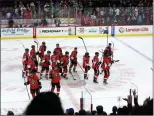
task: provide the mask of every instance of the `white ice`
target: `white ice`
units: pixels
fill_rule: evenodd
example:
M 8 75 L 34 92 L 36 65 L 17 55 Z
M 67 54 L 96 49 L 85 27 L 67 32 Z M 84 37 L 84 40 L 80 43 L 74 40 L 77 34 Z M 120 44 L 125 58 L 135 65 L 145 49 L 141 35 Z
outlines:
M 152 97 L 152 72 L 151 68 L 152 66 L 152 62 L 144 57 L 140 54 L 133 50 L 129 47 L 123 44 L 119 40 L 120 40 L 131 46 L 140 52 L 144 54 L 150 59 L 152 59 L 152 37 L 118 37 L 117 40 L 114 38 L 109 38 L 109 42 L 113 41 L 115 50 L 114 51 L 114 59 L 120 61 L 112 65 L 111 71 L 111 75 L 108 81 L 108 85 L 103 85 L 103 74 L 98 77 L 99 84 L 95 84 L 92 82 L 93 78 L 93 70 L 91 69 L 89 73 L 89 79 L 85 83 L 85 87 L 89 90 L 92 95 L 92 102 L 94 106 L 94 111 L 97 105 L 103 105 L 104 109 L 108 114 L 112 112 L 112 106 L 116 105 L 117 107 L 122 106 L 128 104 L 126 102 L 120 99 L 120 103 L 118 100 L 118 97 L 122 98 L 126 97 L 129 93 L 129 89 L 138 89 L 139 99 L 139 103 L 142 104 L 146 97 Z M 20 43 L 20 41 L 24 44 L 24 46 L 29 48 L 34 43 L 33 39 L 26 40 L 3 40 L 1 42 L 1 88 L 1 114 L 5 115 L 8 110 L 12 110 L 16 114 L 21 114 L 24 110 L 30 101 L 27 94 L 26 88 L 23 83 L 25 82 L 21 76 L 22 65 L 21 60 L 24 50 L 24 49 Z M 90 111 L 90 105 L 91 101 L 90 96 L 87 91 L 83 88 L 83 73 L 79 66 L 77 68 L 79 75 L 75 75 L 77 79 L 75 82 L 69 74 L 69 80 L 62 79 L 61 84 L 62 88 L 61 89 L 60 97 L 63 105 L 64 110 L 68 108 L 73 107 L 77 112 L 80 107 L 80 102 L 81 92 L 83 91 L 84 96 L 85 100 L 85 109 Z M 44 40 L 47 44 L 47 49 L 52 51 L 56 43 L 59 43 L 63 49 L 63 53 L 66 51 L 72 52 L 71 51 L 74 47 L 78 46 L 78 61 L 82 67 L 82 56 L 84 55 L 85 51 L 82 40 L 76 38 L 74 39 L 66 38 L 64 39 L 39 39 L 39 44 Z M 95 52 L 102 49 L 106 46 L 107 40 L 106 38 L 89 38 L 84 40 L 92 60 Z M 41 91 L 46 91 L 50 90 L 50 80 L 41 80 L 43 87 Z

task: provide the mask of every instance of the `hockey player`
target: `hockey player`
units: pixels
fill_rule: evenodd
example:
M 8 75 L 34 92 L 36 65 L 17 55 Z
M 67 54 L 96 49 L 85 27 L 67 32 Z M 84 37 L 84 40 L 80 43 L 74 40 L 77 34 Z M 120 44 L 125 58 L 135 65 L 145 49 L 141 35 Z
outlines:
M 59 44 L 56 44 L 56 48 L 53 50 L 57 52 L 56 53 L 59 57 L 60 59 L 62 55 L 62 49 Z
M 95 52 L 95 56 L 93 58 L 92 63 L 92 67 L 94 71 L 94 77 L 93 81 L 94 83 L 98 83 L 97 79 L 99 75 L 99 64 L 100 66 L 99 57 L 98 59 L 99 53 L 97 52 Z
M 28 72 L 28 66 L 27 68 L 29 57 L 29 49 L 27 47 L 25 50 L 25 54 L 24 52 L 22 61 L 23 65 L 23 68 L 22 77 L 27 76 Z
M 60 63 L 62 64 L 60 64 L 62 68 L 62 72 L 61 77 L 62 75 L 65 79 L 69 79 L 67 77 L 68 68 L 69 60 L 69 52 L 67 51 L 66 51 L 64 56 L 63 54 L 63 58 L 62 56 Z
M 60 60 L 58 54 L 57 56 L 56 51 L 53 51 L 53 55 L 51 55 L 51 59 L 50 57 L 52 64 L 51 63 L 52 68 L 53 68 L 58 65 L 60 64 Z
M 45 74 L 46 79 L 48 79 L 49 67 L 50 63 L 50 59 L 51 51 L 47 51 L 47 54 L 45 55 L 44 56 L 41 63 L 42 67 L 40 75 L 41 78 L 43 73 L 45 70 L 46 72 L 46 76 Z
M 35 56 L 30 56 L 28 60 L 28 66 L 27 64 L 28 70 L 29 72 L 33 70 L 34 72 L 34 69 L 36 73 L 37 71 L 37 65 L 38 65 L 36 61 Z
M 102 63 L 103 67 L 104 73 L 104 82 L 102 83 L 107 84 L 108 84 L 107 81 L 108 77 L 109 79 L 110 73 L 110 69 L 111 63 L 109 58 L 108 57 L 110 56 L 106 56 L 103 61 L 103 65 Z
M 88 79 L 87 74 L 90 69 L 89 60 L 90 62 L 90 57 L 88 52 L 87 51 L 83 57 L 83 68 L 85 69 L 84 74 L 84 79 Z
M 36 67 L 36 71 L 38 71 L 38 62 L 36 57 L 37 53 L 36 54 L 35 46 L 33 44 L 31 47 L 30 54 L 31 58 L 33 56 L 35 61 Z
M 59 97 L 60 91 L 60 87 L 61 89 L 60 84 L 60 79 L 61 79 L 59 70 L 57 66 L 56 66 L 51 70 L 50 71 L 49 76 L 51 80 L 51 86 L 52 84 L 51 92 L 55 92 L 54 91 L 56 85 L 57 90 L 57 94 Z
M 109 57 L 107 57 L 111 63 L 113 59 L 113 52 L 111 46 L 113 44 L 109 43 L 109 44 L 106 48 L 103 53 L 105 58 L 107 56 Z
M 103 53 L 103 62 L 101 66 L 102 70 L 101 74 L 102 72 L 103 74 L 104 69 L 103 71 L 104 67 L 104 64 L 103 66 L 104 60 L 104 59 L 108 58 L 110 63 L 111 63 L 112 66 L 113 60 L 113 52 L 111 46 L 112 44 L 110 42 L 109 44 L 106 48 Z
M 30 91 L 32 95 L 33 98 L 39 94 L 40 92 L 41 87 L 42 89 L 41 82 L 40 83 L 39 79 L 34 70 L 31 70 L 29 73 L 29 75 L 27 79 L 27 82 L 24 83 L 24 85 L 29 85 L 30 83 Z
M 75 47 L 70 56 L 70 63 L 69 72 L 72 73 L 71 71 L 73 66 L 73 72 L 78 72 L 76 71 L 77 61 L 77 55 L 78 51 L 77 53 L 77 47 Z
M 42 62 L 42 58 L 44 57 L 44 53 L 46 50 L 46 43 L 44 42 L 42 42 L 42 44 L 39 49 L 39 56 Z

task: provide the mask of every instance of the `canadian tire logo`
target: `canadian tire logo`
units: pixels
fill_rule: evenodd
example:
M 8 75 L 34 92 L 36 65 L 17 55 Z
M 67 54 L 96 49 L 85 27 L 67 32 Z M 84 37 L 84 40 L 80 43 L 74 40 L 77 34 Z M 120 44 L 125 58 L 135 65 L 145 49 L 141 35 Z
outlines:
M 120 33 L 124 33 L 125 32 L 125 28 L 121 27 L 119 30 Z

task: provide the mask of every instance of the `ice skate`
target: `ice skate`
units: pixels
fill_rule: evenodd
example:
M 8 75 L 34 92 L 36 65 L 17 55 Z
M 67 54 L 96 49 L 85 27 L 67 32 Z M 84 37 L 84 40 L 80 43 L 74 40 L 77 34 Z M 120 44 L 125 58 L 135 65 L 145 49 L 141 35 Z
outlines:
M 45 75 L 46 80 L 48 80 L 48 74 Z
M 93 80 L 94 83 L 98 83 L 98 81 L 97 80 Z
M 106 79 L 104 79 L 103 83 L 106 84 L 108 84 Z

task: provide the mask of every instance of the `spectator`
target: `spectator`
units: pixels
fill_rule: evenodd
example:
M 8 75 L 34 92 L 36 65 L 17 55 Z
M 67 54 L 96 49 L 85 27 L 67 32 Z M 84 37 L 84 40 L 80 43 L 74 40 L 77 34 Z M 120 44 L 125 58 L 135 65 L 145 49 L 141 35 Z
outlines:
M 113 106 L 112 111 L 113 112 L 109 114 L 111 115 L 117 115 L 117 107 L 115 106 Z
M 82 109 L 79 111 L 79 115 L 86 115 L 86 111 L 83 109 Z
M 13 115 L 15 114 L 11 111 L 9 111 L 8 110 L 7 115 Z
M 74 109 L 73 108 L 69 108 L 68 111 L 68 115 L 74 115 Z
M 140 14 L 139 17 L 137 19 L 137 24 L 139 24 L 139 25 L 143 24 L 143 20 Z
M 29 105 L 27 107 L 24 113 L 26 115 L 62 115 L 64 114 L 60 99 L 55 93 L 49 92 L 43 92 L 41 93 L 33 99 Z
M 107 113 L 103 111 L 103 106 L 100 105 L 96 107 L 97 113 L 97 115 L 107 115 Z
M 95 110 L 93 110 L 92 113 L 92 115 L 96 115 L 97 111 Z

